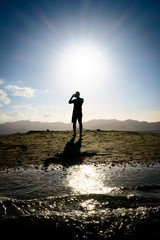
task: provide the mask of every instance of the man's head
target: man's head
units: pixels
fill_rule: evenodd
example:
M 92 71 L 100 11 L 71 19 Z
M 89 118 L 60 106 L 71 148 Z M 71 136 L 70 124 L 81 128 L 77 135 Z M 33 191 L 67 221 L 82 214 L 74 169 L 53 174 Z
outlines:
M 80 92 L 77 91 L 75 94 L 75 96 L 77 99 L 80 95 Z

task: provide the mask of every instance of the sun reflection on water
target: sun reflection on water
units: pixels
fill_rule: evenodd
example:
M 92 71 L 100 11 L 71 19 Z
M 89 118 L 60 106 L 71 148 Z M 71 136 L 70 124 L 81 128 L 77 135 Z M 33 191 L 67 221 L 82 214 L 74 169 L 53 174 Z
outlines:
M 105 173 L 97 171 L 95 167 L 92 165 L 81 165 L 79 166 L 75 166 L 77 167 L 73 170 L 72 168 L 68 173 L 67 179 L 68 183 L 68 185 L 72 190 L 73 192 L 83 194 L 104 194 L 109 193 L 115 188 L 111 187 L 105 186 L 105 182 L 106 178 Z

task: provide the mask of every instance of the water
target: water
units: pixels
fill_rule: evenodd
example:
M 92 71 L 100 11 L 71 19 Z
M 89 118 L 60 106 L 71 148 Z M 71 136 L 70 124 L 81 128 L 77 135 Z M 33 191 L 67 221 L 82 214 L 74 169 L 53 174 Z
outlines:
M 159 239 L 160 235 L 160 164 L 150 165 L 132 165 L 90 164 L 88 165 L 83 164 L 66 167 L 59 165 L 52 165 L 47 168 L 42 167 L 36 168 L 32 166 L 25 168 L 11 169 L 0 172 L 0 224 L 6 235 L 11 233 L 17 235 L 22 230 L 26 235 L 31 236 L 34 234 L 41 236 L 51 235 L 54 231 L 54 239 L 58 239 L 61 237 L 64 239 L 137 239 L 143 237 L 152 237 L 152 239 Z M 6 228 L 12 230 L 7 233 Z

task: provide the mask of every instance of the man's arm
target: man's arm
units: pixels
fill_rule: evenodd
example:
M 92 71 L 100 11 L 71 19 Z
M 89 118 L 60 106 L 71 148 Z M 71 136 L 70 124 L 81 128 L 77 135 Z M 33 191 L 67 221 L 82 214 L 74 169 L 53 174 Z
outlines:
M 73 101 L 75 100 L 72 100 L 74 96 L 75 98 L 75 94 L 73 94 L 68 103 L 70 104 L 75 102 Z

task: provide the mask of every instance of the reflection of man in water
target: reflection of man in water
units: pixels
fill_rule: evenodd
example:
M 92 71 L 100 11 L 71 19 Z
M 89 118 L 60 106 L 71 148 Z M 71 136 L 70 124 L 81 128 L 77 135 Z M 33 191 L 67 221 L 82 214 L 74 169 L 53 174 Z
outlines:
M 80 94 L 79 92 L 75 92 L 77 93 L 73 94 L 69 101 L 69 104 L 73 103 L 74 105 L 72 117 L 72 121 L 73 125 L 74 136 L 76 136 L 76 123 L 78 119 L 80 131 L 80 138 L 82 135 L 82 126 L 83 128 L 82 123 L 82 105 L 84 101 L 83 98 L 80 98 Z

